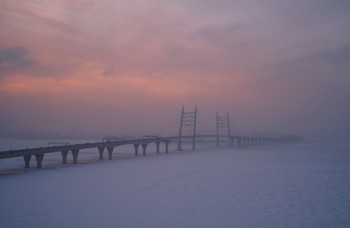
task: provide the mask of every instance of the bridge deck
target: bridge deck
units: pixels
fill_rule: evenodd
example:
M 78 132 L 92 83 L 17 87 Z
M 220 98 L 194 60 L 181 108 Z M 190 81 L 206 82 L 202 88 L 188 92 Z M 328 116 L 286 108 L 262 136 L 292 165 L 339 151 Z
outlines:
M 13 150 L 11 150 L 0 152 L 0 159 L 3 159 L 15 157 L 49 153 L 66 151 L 70 151 L 86 149 L 95 148 L 112 148 L 124 145 L 137 145 L 153 143 L 168 143 L 179 139 L 178 135 L 171 137 L 150 137 L 139 139 L 134 139 L 120 140 L 97 142 L 91 143 L 75 144 L 71 144 L 55 146 L 33 148 Z M 302 140 L 302 138 L 297 136 L 289 135 L 262 136 L 262 135 L 253 136 L 243 135 L 234 135 L 230 136 L 219 136 L 222 137 L 228 137 L 232 144 L 235 140 L 237 145 L 258 143 L 281 142 L 298 142 Z M 197 135 L 195 139 L 217 138 L 217 135 Z M 182 136 L 183 139 L 193 139 L 193 136 Z
M 43 147 L 23 149 L 11 150 L 0 152 L 0 159 L 30 155 L 50 153 L 56 152 L 69 151 L 85 149 L 96 148 L 109 148 L 116 147 L 124 145 L 139 144 L 159 143 L 163 142 L 166 143 L 172 139 L 166 138 L 147 138 L 145 139 L 134 139 L 115 141 L 97 142 L 93 143 L 73 144 L 58 146 Z

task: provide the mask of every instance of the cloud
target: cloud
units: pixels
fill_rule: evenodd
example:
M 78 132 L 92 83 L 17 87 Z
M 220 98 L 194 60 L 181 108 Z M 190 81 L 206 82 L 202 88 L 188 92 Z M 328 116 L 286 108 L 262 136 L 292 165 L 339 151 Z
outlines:
M 314 61 L 321 61 L 330 65 L 332 65 L 338 67 L 342 67 L 340 66 L 346 67 L 349 71 L 350 65 L 350 43 L 345 45 L 338 48 L 331 49 L 323 52 L 312 55 L 308 58 L 309 60 Z
M 22 71 L 29 69 L 29 68 L 34 66 L 37 64 L 34 60 L 29 57 L 29 54 L 28 50 L 22 47 L 11 47 L 7 48 L 4 48 L 0 50 L 0 76 L 2 77 L 6 76 Z
M 350 31 L 347 24 L 350 19 L 346 1 L 309 0 L 284 1 L 274 0 L 237 1 L 225 0 L 212 1 L 206 0 L 182 0 L 178 1 L 144 0 L 131 1 L 123 0 L 112 0 L 90 1 L 86 0 L 38 1 L 5 0 L 0 3 L 1 29 L 1 65 L 0 76 L 7 79 L 0 86 L 0 92 L 8 97 L 2 101 L 17 99 L 18 104 L 18 119 L 22 118 L 21 103 L 40 103 L 43 97 L 52 99 L 47 103 L 66 113 L 72 112 L 72 108 L 64 105 L 73 98 L 77 100 L 74 104 L 76 116 L 84 115 L 80 110 L 80 104 L 86 101 L 86 106 L 91 108 L 91 115 L 101 120 L 102 111 L 93 111 L 95 106 L 122 106 L 129 110 L 133 104 L 135 113 L 142 113 L 145 106 L 151 103 L 163 104 L 161 108 L 153 110 L 158 113 L 164 104 L 197 104 L 203 109 L 211 110 L 218 107 L 232 111 L 243 128 L 262 130 L 272 128 L 300 131 L 311 122 L 310 127 L 322 126 L 322 120 L 332 119 L 324 129 L 325 132 L 333 126 L 339 127 L 348 112 L 343 104 L 349 95 L 348 89 L 349 81 Z M 57 119 L 57 125 L 63 125 L 59 115 L 52 111 L 52 120 Z M 25 100 L 17 94 L 36 95 Z M 32 115 L 45 109 L 38 105 Z M 114 114 L 120 113 L 120 109 L 114 108 Z M 6 116 L 12 116 L 8 110 Z
M 4 78 L 16 75 L 23 75 L 29 77 L 48 77 L 59 78 L 66 77 L 71 73 L 75 72 L 79 66 L 75 64 L 68 64 L 65 62 L 59 63 L 55 65 L 51 65 L 43 62 L 37 59 L 34 59 L 31 52 L 25 47 L 13 46 L 15 47 L 11 47 L 0 49 L 0 77 Z

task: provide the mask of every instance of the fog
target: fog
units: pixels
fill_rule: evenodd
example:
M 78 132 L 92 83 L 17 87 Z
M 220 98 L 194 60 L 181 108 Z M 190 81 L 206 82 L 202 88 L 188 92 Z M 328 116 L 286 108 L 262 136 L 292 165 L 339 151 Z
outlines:
M 215 113 L 230 113 L 232 130 L 241 131 L 278 132 L 298 134 L 309 137 L 342 137 L 350 139 L 350 88 L 350 29 L 348 25 L 350 4 L 341 0 L 282 1 L 273 0 L 245 1 L 241 0 L 233 1 L 168 1 L 150 0 L 142 1 L 110 0 L 92 1 L 84 0 L 38 1 L 3 0 L 0 4 L 0 132 L 19 132 L 28 131 L 77 135 L 138 135 L 149 134 L 170 135 L 177 134 L 182 104 L 190 112 L 197 104 L 199 113 L 198 130 L 203 132 L 215 131 Z

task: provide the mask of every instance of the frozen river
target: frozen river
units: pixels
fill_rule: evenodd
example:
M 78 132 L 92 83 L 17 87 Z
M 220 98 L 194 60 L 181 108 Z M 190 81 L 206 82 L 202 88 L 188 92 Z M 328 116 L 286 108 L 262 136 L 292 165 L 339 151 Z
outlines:
M 155 155 L 150 148 L 149 156 L 134 157 L 127 153 L 128 147 L 121 153 L 115 152 L 113 161 L 97 161 L 98 155 L 97 151 L 87 151 L 81 154 L 82 162 L 78 165 L 68 164 L 62 166 L 59 153 L 45 157 L 42 170 L 32 169 L 24 171 L 22 157 L 0 161 L 0 227 L 183 227 L 350 227 L 350 143 L 304 143 L 283 145 L 254 147 L 239 149 L 206 149 L 193 151 L 172 152 L 168 154 Z

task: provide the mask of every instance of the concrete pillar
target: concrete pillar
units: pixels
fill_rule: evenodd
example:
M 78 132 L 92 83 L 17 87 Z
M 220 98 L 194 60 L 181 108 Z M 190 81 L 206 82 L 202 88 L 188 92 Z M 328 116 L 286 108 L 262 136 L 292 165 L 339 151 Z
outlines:
M 147 144 L 141 144 L 142 146 L 143 152 L 143 156 L 146 156 L 146 152 Z
M 138 155 L 139 144 L 134 144 L 135 152 L 135 156 L 139 156 Z
M 99 155 L 99 160 L 103 160 L 103 155 L 105 147 L 98 147 Z
M 109 158 L 107 159 L 112 160 L 112 155 L 114 148 L 115 147 L 107 147 L 108 154 Z
M 30 168 L 30 160 L 32 155 L 25 155 L 23 156 L 25 163 L 25 168 Z
M 72 150 L 73 160 L 73 164 L 77 164 L 78 163 L 77 160 L 79 152 L 79 149 L 74 149 Z
M 35 154 L 35 156 L 37 163 L 37 168 L 41 169 L 42 167 L 42 163 L 44 156 L 43 152 L 42 154 Z
M 68 150 L 64 151 L 61 151 L 62 157 L 62 163 L 65 163 L 63 164 L 67 163 L 67 160 Z
M 156 143 L 156 153 L 159 154 L 160 152 L 160 143 L 162 142 L 158 141 Z
M 169 146 L 170 140 L 166 140 L 165 143 L 165 152 L 166 154 L 169 153 Z

